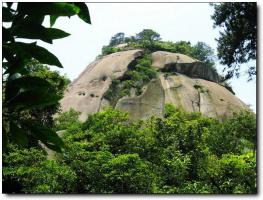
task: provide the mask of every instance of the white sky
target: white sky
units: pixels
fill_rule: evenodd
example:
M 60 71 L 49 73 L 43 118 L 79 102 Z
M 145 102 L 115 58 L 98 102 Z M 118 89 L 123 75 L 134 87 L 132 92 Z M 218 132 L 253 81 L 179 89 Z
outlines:
M 81 20 L 76 16 L 69 19 L 65 16 L 58 19 L 54 27 L 59 28 L 71 34 L 68 38 L 55 40 L 52 46 L 42 42 L 38 42 L 40 45 L 45 47 L 57 56 L 64 67 L 61 72 L 66 75 L 72 80 L 76 78 L 86 67 L 92 61 L 101 53 L 102 46 L 108 44 L 111 36 L 119 32 L 124 32 L 127 36 L 134 35 L 144 29 L 152 29 L 159 33 L 164 41 L 170 40 L 175 42 L 180 40 L 189 41 L 193 44 L 199 41 L 204 42 L 216 50 L 217 44 L 215 40 L 219 35 L 219 29 L 213 29 L 213 22 L 210 17 L 213 13 L 213 8 L 207 3 L 126 3 L 87 3 L 91 17 L 92 25 L 87 24 Z M 256 111 L 256 81 L 247 82 L 247 75 L 237 79 L 232 79 L 230 82 L 237 96 L 245 103 L 251 105 L 254 111 Z M 218 71 L 221 72 L 223 67 L 217 64 Z M 50 24 L 46 23 L 47 27 Z

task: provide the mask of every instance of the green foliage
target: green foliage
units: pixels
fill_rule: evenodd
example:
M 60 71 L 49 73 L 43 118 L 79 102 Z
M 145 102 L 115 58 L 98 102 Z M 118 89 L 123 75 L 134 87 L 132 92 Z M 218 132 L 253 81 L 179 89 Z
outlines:
M 119 33 L 118 33 L 113 36 L 112 37 L 109 44 L 111 46 L 115 46 L 124 42 L 125 38 L 125 34 L 121 32 Z
M 107 189 L 108 191 L 112 191 L 112 193 L 132 193 L 134 194 L 147 193 L 151 192 L 153 182 L 154 178 L 154 175 L 149 168 L 150 166 L 150 162 L 149 164 L 139 158 L 138 154 L 126 154 L 124 155 L 119 155 L 112 159 L 105 165 L 103 165 L 105 173 L 106 183 L 109 187 Z
M 161 176 L 164 184 L 167 185 L 179 185 L 186 180 L 189 175 L 189 169 L 191 162 L 190 156 L 181 154 L 180 151 L 176 150 L 176 148 L 170 146 L 164 150 L 161 156 L 161 161 L 160 165 L 162 169 L 160 172 L 161 172 Z
M 228 71 L 226 78 L 228 79 L 236 75 L 238 78 L 240 74 L 240 64 L 256 59 L 257 39 L 257 6 L 256 2 L 233 2 L 229 3 L 225 3 L 213 4 L 214 10 L 214 14 L 211 16 L 214 21 L 214 26 L 224 28 L 224 31 L 220 32 L 220 37 L 217 39 L 218 45 L 217 49 L 218 53 L 218 57 L 220 60 L 221 64 L 227 65 Z M 253 79 L 256 74 L 256 70 L 255 66 L 249 66 L 248 69 L 249 80 Z
M 34 148 L 26 149 L 20 149 L 14 146 L 10 146 L 9 153 L 7 154 L 3 154 L 3 163 L 5 166 L 3 169 L 3 186 L 4 184 L 3 192 L 13 192 L 14 188 L 22 188 L 18 191 L 14 191 L 17 193 L 65 193 L 72 192 L 76 180 L 76 176 L 74 172 L 67 166 L 56 161 L 52 160 L 46 160 L 45 152 L 43 150 Z
M 61 150 L 54 145 L 62 144 L 61 140 L 58 137 L 54 140 L 56 133 L 47 127 L 51 128 L 54 124 L 53 115 L 59 111 L 59 104 L 57 100 L 63 97 L 63 93 L 69 81 L 66 77 L 62 76 L 57 71 L 50 71 L 48 67 L 41 64 L 34 59 L 27 63 L 24 69 L 29 74 L 9 81 L 13 88 L 7 88 L 5 99 L 10 109 L 14 109 L 12 113 L 12 120 L 10 123 L 10 132 L 9 137 L 10 141 L 14 142 L 23 146 L 26 146 L 33 141 L 39 139 L 44 143 L 49 143 L 50 148 Z M 12 99 L 13 95 L 10 91 L 18 91 L 17 97 Z M 54 93 L 54 97 L 48 95 Z M 56 143 L 52 144 L 51 140 Z M 19 109 L 21 113 L 17 113 Z M 19 89 L 23 87 L 23 90 Z
M 151 29 L 145 29 L 140 32 L 141 33 L 136 34 L 135 39 L 140 42 L 147 41 L 151 42 L 156 41 L 157 41 L 161 40 L 160 36 L 161 35 Z
M 45 17 L 49 15 L 52 26 L 58 17 L 78 15 L 84 21 L 90 24 L 90 18 L 88 9 L 85 3 L 57 3 L 53 2 L 43 3 L 24 3 L 18 2 L 16 8 L 13 8 L 12 3 L 3 3 L 2 7 L 3 11 L 3 22 L 8 22 L 10 26 L 3 23 L 3 42 L 2 46 L 3 52 L 3 109 L 4 147 L 10 142 L 15 142 L 25 146 L 28 141 L 36 144 L 38 140 L 45 144 L 52 149 L 61 150 L 61 146 L 62 142 L 55 132 L 48 128 L 52 126 L 53 121 L 51 116 L 58 111 L 58 102 L 62 97 L 63 91 L 67 83 L 67 79 L 61 76 L 56 72 L 52 72 L 46 67 L 41 64 L 53 65 L 58 67 L 62 67 L 62 65 L 56 56 L 44 48 L 37 45 L 37 42 L 27 43 L 18 40 L 23 39 L 40 40 L 52 44 L 53 40 L 63 38 L 69 36 L 69 34 L 59 29 L 46 27 L 42 25 Z
M 103 46 L 102 51 L 102 55 L 99 56 L 99 57 L 107 55 L 121 51 L 121 49 L 115 47 L 109 46 Z
M 207 93 L 210 91 L 208 89 L 201 85 L 195 84 L 194 87 L 197 91 L 198 90 L 199 93 Z
M 142 93 L 142 89 L 143 85 L 147 84 L 151 79 L 156 78 L 157 74 L 156 70 L 151 66 L 151 61 L 150 56 L 146 54 L 142 57 L 137 59 L 136 62 L 131 65 L 130 65 L 128 70 L 121 79 L 122 80 L 115 79 L 113 80 L 111 85 L 109 89 L 104 95 L 105 98 L 110 101 L 112 106 L 115 106 L 118 100 L 122 97 L 128 95 L 130 95 L 131 88 L 135 88 L 135 93 L 136 95 L 140 95 Z
M 221 159 L 216 156 L 212 155 L 207 157 L 203 164 L 207 168 L 201 168 L 199 171 L 199 175 L 205 180 L 210 180 L 213 186 L 213 190 L 217 193 L 223 194 L 236 193 L 240 193 L 244 194 L 255 193 L 257 192 L 255 178 L 256 180 L 256 157 L 251 154 L 253 153 L 248 153 L 239 155 L 235 155 L 230 153 L 231 154 L 223 154 Z
M 165 104 L 164 111 L 164 117 L 166 118 L 172 115 L 179 110 L 177 109 L 171 104 Z
M 109 45 L 103 46 L 102 51 L 102 56 L 117 52 L 126 50 L 127 48 L 116 48 L 115 46 L 122 43 L 128 43 L 129 48 L 139 48 L 143 49 L 148 53 L 159 51 L 166 51 L 175 53 L 179 53 L 187 55 L 203 62 L 209 67 L 213 68 L 215 71 L 214 64 L 215 64 L 214 60 L 215 58 L 213 49 L 203 42 L 199 42 L 193 46 L 190 42 L 184 41 L 173 42 L 169 41 L 161 41 L 160 34 L 150 29 L 145 29 L 134 36 L 126 37 L 124 33 L 118 33 L 111 38 Z
M 244 145 L 244 140 L 249 141 L 250 145 L 246 147 L 251 150 L 255 151 L 256 147 L 256 118 L 255 114 L 247 111 L 243 112 L 237 113 L 231 118 L 227 119 L 221 123 L 214 126 L 211 132 L 210 141 L 208 142 L 210 150 L 216 155 L 219 156 L 223 154 L 231 153 L 238 154 L 244 153 L 245 150 Z
M 62 113 L 57 117 L 55 119 L 55 126 L 57 130 L 61 130 L 68 129 L 72 126 L 79 125 L 80 123 L 79 119 L 78 118 L 80 114 L 80 112 L 78 112 L 72 109 L 71 109 L 67 112 Z
M 67 86 L 70 82 L 70 80 L 64 75 L 60 75 L 58 71 L 51 71 L 49 67 L 40 63 L 39 62 L 35 60 L 32 60 L 26 64 L 25 68 L 31 76 L 38 77 L 46 80 L 54 87 L 57 94 L 62 97 Z
M 193 46 L 193 49 L 191 53 L 191 56 L 203 62 L 208 66 L 212 68 L 213 68 L 215 64 L 214 60 L 215 60 L 214 52 L 212 48 L 203 42 L 197 42 L 197 44 Z
M 25 67 L 25 71 L 26 70 L 29 72 L 30 76 L 39 78 L 44 79 L 50 83 L 59 99 L 63 97 L 65 89 L 70 82 L 70 80 L 65 76 L 60 75 L 58 71 L 52 71 L 46 66 L 41 64 L 37 61 L 33 59 L 30 63 L 29 61 Z M 30 115 L 35 118 L 40 119 L 40 121 L 46 126 L 51 127 L 55 124 L 54 123 L 53 115 L 59 112 L 60 106 L 59 102 L 57 102 L 49 106 L 44 106 L 40 108 L 30 109 Z M 27 84 L 31 84 L 33 83 L 28 82 Z
M 75 193 L 134 193 L 207 194 L 257 193 L 256 180 L 256 161 L 255 148 L 256 124 L 255 115 L 248 112 L 242 112 L 222 122 L 210 118 L 204 117 L 199 113 L 188 113 L 167 103 L 165 107 L 165 118 L 154 117 L 143 121 L 131 122 L 127 113 L 121 112 L 110 107 L 98 113 L 93 114 L 82 124 L 76 120 L 78 113 L 73 110 L 58 117 L 60 125 L 64 125 L 65 131 L 62 137 L 65 144 L 63 153 L 57 155 L 57 160 L 45 161 L 44 152 L 36 149 L 25 150 L 21 151 L 17 149 L 8 155 L 4 154 L 4 164 L 9 167 L 4 168 L 4 179 L 8 180 L 11 185 L 18 182 L 21 186 L 21 191 L 32 193 L 41 192 L 47 193 L 51 192 L 58 193 L 68 192 Z M 32 185 L 30 179 L 34 175 L 33 181 L 38 184 Z M 39 174 L 35 174 L 36 169 L 42 170 Z M 78 125 L 73 127 L 70 123 Z M 62 172 L 66 177 L 61 177 Z

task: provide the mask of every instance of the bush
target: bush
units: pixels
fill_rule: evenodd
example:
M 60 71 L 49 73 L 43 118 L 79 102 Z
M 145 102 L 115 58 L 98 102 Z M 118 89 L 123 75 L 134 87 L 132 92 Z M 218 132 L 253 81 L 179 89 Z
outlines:
M 3 155 L 3 162 L 5 166 L 3 169 L 3 184 L 11 184 L 12 187 L 21 188 L 20 190 L 16 191 L 11 191 L 18 193 L 68 193 L 74 191 L 74 186 L 76 179 L 76 175 L 69 167 L 62 164 L 54 160 L 46 160 L 45 154 L 43 150 L 34 148 L 26 149 L 20 149 L 14 146 L 11 146 L 9 153 Z M 4 187 L 4 192 L 10 192 L 11 188 L 5 188 L 7 185 Z
M 72 108 L 67 112 L 62 113 L 57 117 L 55 119 L 55 124 L 56 130 L 62 130 L 67 129 L 71 126 L 76 126 L 80 124 L 79 118 L 80 112 L 78 112 L 72 109 Z
M 154 180 L 154 175 L 150 169 L 150 165 L 146 162 L 139 158 L 138 154 L 127 154 L 123 155 L 118 155 L 103 166 L 106 181 L 106 185 L 108 186 L 107 190 L 113 193 L 127 193 L 140 194 L 153 192 L 152 191 Z
M 154 78 L 156 78 L 157 74 L 156 70 L 151 66 L 151 61 L 150 56 L 146 54 L 142 57 L 137 59 L 135 65 L 129 67 L 129 69 L 124 75 L 121 80 L 115 79 L 112 80 L 112 83 L 110 87 L 104 95 L 104 98 L 110 101 L 111 105 L 114 107 L 119 99 L 125 96 L 130 95 L 130 91 L 132 87 L 133 89 L 134 87 L 136 95 L 140 95 L 142 92 L 142 87 L 149 82 Z

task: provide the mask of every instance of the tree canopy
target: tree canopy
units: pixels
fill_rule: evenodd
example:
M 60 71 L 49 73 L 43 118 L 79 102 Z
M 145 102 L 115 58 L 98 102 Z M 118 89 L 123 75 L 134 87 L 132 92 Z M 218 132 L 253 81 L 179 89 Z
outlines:
M 141 33 L 136 34 L 135 39 L 141 41 L 151 41 L 149 42 L 157 41 L 161 40 L 160 35 L 160 34 L 156 32 L 151 29 L 145 29 L 140 32 Z
M 121 32 L 119 33 L 118 33 L 113 36 L 112 37 L 109 44 L 111 46 L 113 46 L 123 43 L 125 38 L 124 37 L 125 34 Z
M 212 4 L 214 8 L 214 14 L 211 16 L 214 21 L 214 26 L 221 28 L 220 35 L 217 41 L 218 45 L 217 49 L 218 53 L 218 57 L 221 63 L 227 66 L 228 72 L 225 78 L 230 78 L 235 75 L 238 77 L 240 74 L 240 65 L 249 61 L 256 59 L 257 39 L 257 2 L 229 2 L 225 3 Z M 256 74 L 256 66 L 248 66 L 248 70 L 247 70 L 250 80 L 254 78 Z
M 92 115 L 83 123 L 78 120 L 78 113 L 72 110 L 61 115 L 56 123 L 57 130 L 65 130 L 62 136 L 65 146 L 63 153 L 55 155 L 50 161 L 44 151 L 38 148 L 25 149 L 14 145 L 8 145 L 9 151 L 3 155 L 3 178 L 4 192 L 25 193 L 94 193 L 109 194 L 113 193 L 146 194 L 232 194 L 236 193 L 247 194 L 253 194 L 257 193 L 256 176 L 256 123 L 255 114 L 248 112 L 241 112 L 222 122 L 203 116 L 199 113 L 187 113 L 167 103 L 165 110 L 165 118 L 153 117 L 147 120 L 131 122 L 127 113 L 110 108 Z

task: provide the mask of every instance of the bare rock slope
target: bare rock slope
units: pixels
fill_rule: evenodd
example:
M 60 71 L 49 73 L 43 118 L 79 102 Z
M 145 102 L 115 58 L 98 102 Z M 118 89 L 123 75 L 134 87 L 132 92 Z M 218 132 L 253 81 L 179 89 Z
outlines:
M 158 70 L 158 74 L 157 78 L 153 79 L 142 88 L 143 93 L 137 96 L 132 90 L 130 94 L 120 98 L 114 106 L 118 109 L 128 112 L 132 120 L 147 118 L 154 115 L 162 117 L 164 110 L 164 104 L 170 103 L 187 111 L 192 112 L 200 112 L 206 116 L 221 119 L 232 115 L 232 113 L 244 109 L 250 109 L 227 89 L 219 84 L 218 75 L 216 71 L 206 66 L 201 62 L 185 55 L 160 51 L 151 54 L 152 66 Z M 69 85 L 64 97 L 61 101 L 62 111 L 67 111 L 71 108 L 81 112 L 80 120 L 85 120 L 89 114 L 97 112 L 112 104 L 104 96 L 105 92 L 111 87 L 112 80 L 121 79 L 127 71 L 131 63 L 142 56 L 143 51 L 138 49 L 114 53 L 97 60 L 92 63 L 82 72 L 78 78 Z

